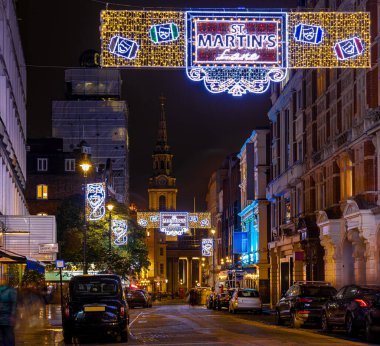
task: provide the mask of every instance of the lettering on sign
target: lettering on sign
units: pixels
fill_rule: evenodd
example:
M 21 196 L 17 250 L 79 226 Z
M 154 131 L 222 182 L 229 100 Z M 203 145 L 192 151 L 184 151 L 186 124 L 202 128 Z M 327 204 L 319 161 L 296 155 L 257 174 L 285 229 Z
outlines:
M 160 231 L 172 236 L 182 235 L 184 233 L 188 231 L 188 213 L 184 212 L 160 212 Z

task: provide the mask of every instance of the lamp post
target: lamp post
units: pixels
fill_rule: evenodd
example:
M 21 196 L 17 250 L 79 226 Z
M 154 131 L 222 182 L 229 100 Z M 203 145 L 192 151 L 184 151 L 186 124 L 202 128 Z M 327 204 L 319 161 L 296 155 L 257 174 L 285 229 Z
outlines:
M 80 165 L 84 175 L 84 206 L 84 215 L 83 228 L 84 232 L 83 249 L 83 274 L 87 274 L 88 271 L 87 266 L 87 214 L 87 174 L 91 167 L 91 163 L 89 161 L 85 160 Z
M 107 208 L 109 212 L 109 223 L 108 240 L 108 244 L 109 252 L 111 252 L 112 246 L 111 242 L 112 232 L 112 215 L 111 215 L 113 208 L 114 210 L 114 205 L 110 203 L 108 203 L 107 206 Z
M 215 269 L 214 268 L 214 261 L 215 245 L 215 229 L 211 229 L 212 237 L 212 287 L 215 287 L 214 273 Z

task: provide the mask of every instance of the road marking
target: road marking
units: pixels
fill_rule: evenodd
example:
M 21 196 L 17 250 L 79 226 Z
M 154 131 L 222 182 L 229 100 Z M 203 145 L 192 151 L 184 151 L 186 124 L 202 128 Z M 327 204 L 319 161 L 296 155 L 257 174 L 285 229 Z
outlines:
M 130 329 L 133 324 L 140 316 L 141 315 L 144 313 L 140 312 L 135 318 L 133 321 L 129 323 L 129 324 Z

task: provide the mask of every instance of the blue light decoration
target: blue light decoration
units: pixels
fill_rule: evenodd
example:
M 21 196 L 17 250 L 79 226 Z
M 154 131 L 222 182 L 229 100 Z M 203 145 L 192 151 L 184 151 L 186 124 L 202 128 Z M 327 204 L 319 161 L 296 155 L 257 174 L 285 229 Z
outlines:
M 113 36 L 110 40 L 109 47 L 109 51 L 115 55 L 119 57 L 125 58 L 131 60 L 136 58 L 139 47 L 137 43 L 134 41 L 124 37 L 118 36 Z
M 220 12 L 188 11 L 186 15 L 186 36 L 187 40 L 186 51 L 186 68 L 188 77 L 194 81 L 203 81 L 206 89 L 212 93 L 218 93 L 227 92 L 234 96 L 242 96 L 248 92 L 255 93 L 263 93 L 268 90 L 271 81 L 280 82 L 286 77 L 287 69 L 287 37 L 286 32 L 287 14 L 278 12 Z
M 211 238 L 206 238 L 202 239 L 202 256 L 205 257 L 211 257 L 213 254 L 213 239 Z
M 165 233 L 167 235 L 171 236 L 175 236 L 182 235 L 187 232 L 189 228 L 188 225 L 188 212 L 160 212 L 160 231 Z
M 294 36 L 295 40 L 300 42 L 314 44 L 319 44 L 322 42 L 323 38 L 323 31 L 322 27 L 316 25 L 298 24 L 295 28 Z
M 164 23 L 166 24 L 161 24 L 153 25 L 150 29 L 150 35 L 151 39 L 155 44 L 159 44 L 169 42 L 175 41 L 177 40 L 179 36 L 179 32 L 178 27 L 175 23 Z
M 105 183 L 93 183 L 87 184 L 86 193 L 87 219 L 91 221 L 95 221 L 99 220 L 103 218 L 105 214 L 105 199 L 106 195 L 105 188 Z
M 362 54 L 364 50 L 363 43 L 361 39 L 357 37 L 356 37 L 341 41 L 336 44 L 334 48 L 335 53 L 338 60 L 345 60 L 354 58 Z
M 114 244 L 118 246 L 121 246 L 126 244 L 128 240 L 128 234 L 127 236 L 128 230 L 128 226 L 127 221 L 123 220 L 112 220 L 112 226 L 111 224 L 112 231 L 115 237 Z

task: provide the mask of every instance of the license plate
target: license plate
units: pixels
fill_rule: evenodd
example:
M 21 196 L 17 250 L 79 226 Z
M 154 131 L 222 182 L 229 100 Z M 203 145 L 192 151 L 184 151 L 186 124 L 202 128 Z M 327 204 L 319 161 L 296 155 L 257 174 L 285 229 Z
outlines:
M 103 306 L 92 306 L 88 307 L 84 307 L 84 311 L 87 312 L 94 312 L 105 311 L 105 307 Z

